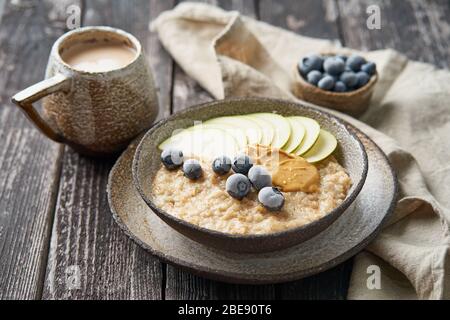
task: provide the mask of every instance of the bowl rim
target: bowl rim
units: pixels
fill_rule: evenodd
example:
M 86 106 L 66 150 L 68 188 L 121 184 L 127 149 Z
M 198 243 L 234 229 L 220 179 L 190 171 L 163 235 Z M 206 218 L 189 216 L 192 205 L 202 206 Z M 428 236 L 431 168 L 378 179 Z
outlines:
M 337 216 L 336 218 L 346 210 L 356 198 L 360 192 L 366 180 L 368 169 L 368 157 L 365 148 L 360 140 L 352 129 L 352 125 L 344 120 L 332 114 L 314 107 L 301 104 L 302 103 L 286 100 L 273 98 L 259 97 L 241 97 L 239 98 L 231 98 L 216 100 L 194 105 L 173 114 L 159 121 L 148 130 L 140 140 L 133 158 L 132 167 L 133 184 L 144 201 L 150 208 L 154 212 L 165 217 L 175 223 L 200 233 L 205 233 L 210 236 L 227 240 L 231 239 L 236 240 L 254 240 L 280 237 L 294 234 L 315 226 L 332 217 Z M 142 154 L 142 147 L 145 140 L 155 131 L 177 116 L 189 113 L 195 110 L 209 106 L 223 103 L 236 102 L 246 102 L 244 101 L 267 102 L 296 105 L 313 112 L 324 115 L 334 120 L 343 126 L 347 132 L 357 143 L 362 156 L 363 164 L 363 168 L 360 179 L 352 191 L 344 200 L 340 205 L 336 207 L 321 218 L 310 223 L 297 227 L 271 233 L 242 235 L 243 234 L 231 234 L 199 226 L 172 215 L 161 209 L 146 195 L 141 186 L 138 174 L 138 169 Z

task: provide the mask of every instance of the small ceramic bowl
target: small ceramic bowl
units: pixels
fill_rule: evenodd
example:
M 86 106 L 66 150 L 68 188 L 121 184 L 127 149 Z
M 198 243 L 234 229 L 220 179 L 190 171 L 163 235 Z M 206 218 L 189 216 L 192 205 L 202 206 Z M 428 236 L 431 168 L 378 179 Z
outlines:
M 375 85 L 378 79 L 378 75 L 377 73 L 371 77 L 368 83 L 362 87 L 356 90 L 347 92 L 335 92 L 323 90 L 307 82 L 298 71 L 297 65 L 294 66 L 294 74 L 295 82 L 293 90 L 295 95 L 302 100 L 318 105 L 344 112 L 353 116 L 360 116 L 366 111 L 369 106 Z M 322 56 L 328 56 L 331 54 L 322 54 Z
M 132 168 L 134 184 L 143 199 L 153 212 L 174 229 L 186 236 L 204 245 L 227 251 L 250 253 L 267 252 L 287 248 L 307 240 L 324 230 L 342 214 L 352 203 L 360 191 L 366 178 L 368 167 L 367 155 L 362 144 L 353 131 L 351 125 L 326 112 L 320 111 L 315 108 L 288 101 L 262 98 L 241 98 L 237 99 L 221 100 L 202 104 L 179 112 L 161 121 L 153 127 L 145 134 L 136 150 Z M 256 112 L 275 112 L 285 116 L 291 116 L 296 115 L 309 117 L 317 120 L 322 127 L 332 133 L 338 139 L 338 147 L 334 154 L 340 164 L 344 166 L 353 183 L 345 200 L 338 206 L 321 219 L 303 226 L 276 233 L 253 235 L 241 235 L 229 234 L 200 227 L 180 219 L 162 210 L 153 202 L 151 190 L 154 177 L 161 166 L 159 144 L 171 135 L 174 130 L 191 126 L 196 121 L 203 121 L 214 117 L 250 113 Z

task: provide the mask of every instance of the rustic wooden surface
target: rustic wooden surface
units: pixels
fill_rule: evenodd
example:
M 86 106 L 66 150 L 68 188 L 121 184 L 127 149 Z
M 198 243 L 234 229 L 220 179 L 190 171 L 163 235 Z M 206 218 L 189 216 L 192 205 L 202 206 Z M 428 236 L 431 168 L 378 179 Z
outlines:
M 345 299 L 352 265 L 351 260 L 318 275 L 290 283 L 264 286 L 232 285 L 200 278 L 163 263 L 152 257 L 126 237 L 113 222 L 107 205 L 105 189 L 108 172 L 114 160 L 103 162 L 80 156 L 69 148 L 50 142 L 34 129 L 25 118 L 9 101 L 13 93 L 42 79 L 51 45 L 57 37 L 66 31 L 67 6 L 74 4 L 80 6 L 83 25 L 109 25 L 121 28 L 136 35 L 146 50 L 157 81 L 161 105 L 159 119 L 195 103 L 211 100 L 211 96 L 177 66 L 161 46 L 156 36 L 148 31 L 148 24 L 161 12 L 171 8 L 178 2 L 174 0 L 93 1 L 71 0 L 60 1 L 0 0 L 0 173 L 0 299 L 221 299 Z M 307 36 L 336 39 L 346 46 L 366 50 L 390 47 L 405 53 L 408 57 L 449 68 L 450 63 L 450 26 L 448 18 L 450 14 L 450 3 L 445 0 L 434 1 L 416 0 L 383 2 L 374 0 L 356 1 L 343 0 L 329 1 L 212 0 L 206 1 L 228 10 L 236 10 L 253 17 Z M 369 30 L 365 27 L 367 18 L 366 7 L 375 3 L 381 7 L 382 30 Z M 80 288 L 71 288 L 66 280 L 75 265 L 80 271 Z

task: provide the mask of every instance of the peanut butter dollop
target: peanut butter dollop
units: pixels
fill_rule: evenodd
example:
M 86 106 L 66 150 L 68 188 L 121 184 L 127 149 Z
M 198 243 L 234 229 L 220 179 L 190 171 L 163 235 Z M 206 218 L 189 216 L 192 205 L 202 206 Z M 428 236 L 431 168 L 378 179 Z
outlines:
M 248 146 L 246 152 L 253 160 L 256 164 L 265 166 L 272 173 L 272 184 L 278 187 L 285 192 L 289 192 L 300 191 L 309 193 L 317 191 L 319 187 L 320 178 L 318 170 L 313 164 L 311 164 L 302 158 L 285 152 L 285 151 L 257 144 L 259 145 Z

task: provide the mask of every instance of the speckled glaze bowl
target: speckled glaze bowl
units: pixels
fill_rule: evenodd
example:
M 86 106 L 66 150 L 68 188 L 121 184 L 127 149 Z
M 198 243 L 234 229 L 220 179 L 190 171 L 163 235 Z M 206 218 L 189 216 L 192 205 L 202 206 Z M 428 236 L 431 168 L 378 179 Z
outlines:
M 328 113 L 296 103 L 282 100 L 259 98 L 240 98 L 215 101 L 203 104 L 187 109 L 159 122 L 146 133 L 137 147 L 132 166 L 133 180 L 135 186 L 143 199 L 153 212 L 174 229 L 197 242 L 222 250 L 244 253 L 254 253 L 267 252 L 287 248 L 307 240 L 324 230 L 338 218 L 352 203 L 360 191 L 365 181 L 368 168 L 367 154 L 361 142 L 354 133 L 349 124 Z M 307 225 L 280 232 L 261 235 L 234 235 L 203 228 L 175 217 L 156 206 L 152 198 L 151 190 L 153 178 L 161 166 L 159 144 L 171 135 L 174 130 L 191 126 L 196 121 L 202 121 L 219 116 L 243 114 L 256 112 L 276 112 L 284 116 L 296 115 L 309 117 L 318 121 L 323 128 L 331 132 L 338 139 L 338 147 L 334 154 L 339 162 L 347 171 L 353 184 L 342 204 L 337 207 L 324 217 Z
M 22 110 L 41 132 L 54 141 L 67 144 L 82 153 L 97 156 L 102 156 L 117 152 L 125 148 L 133 138 L 146 129 L 150 127 L 158 112 L 158 102 L 153 77 L 147 62 L 140 43 L 133 35 L 121 30 L 109 27 L 96 26 L 75 29 L 61 36 L 54 44 L 51 51 L 46 72 L 46 79 L 16 94 L 12 99 Z M 136 53 L 135 58 L 123 67 L 103 72 L 92 72 L 79 70 L 74 68 L 63 60 L 62 54 L 74 44 L 93 43 L 107 43 L 115 41 L 133 49 Z M 33 103 L 43 97 L 43 117 L 34 109 Z

